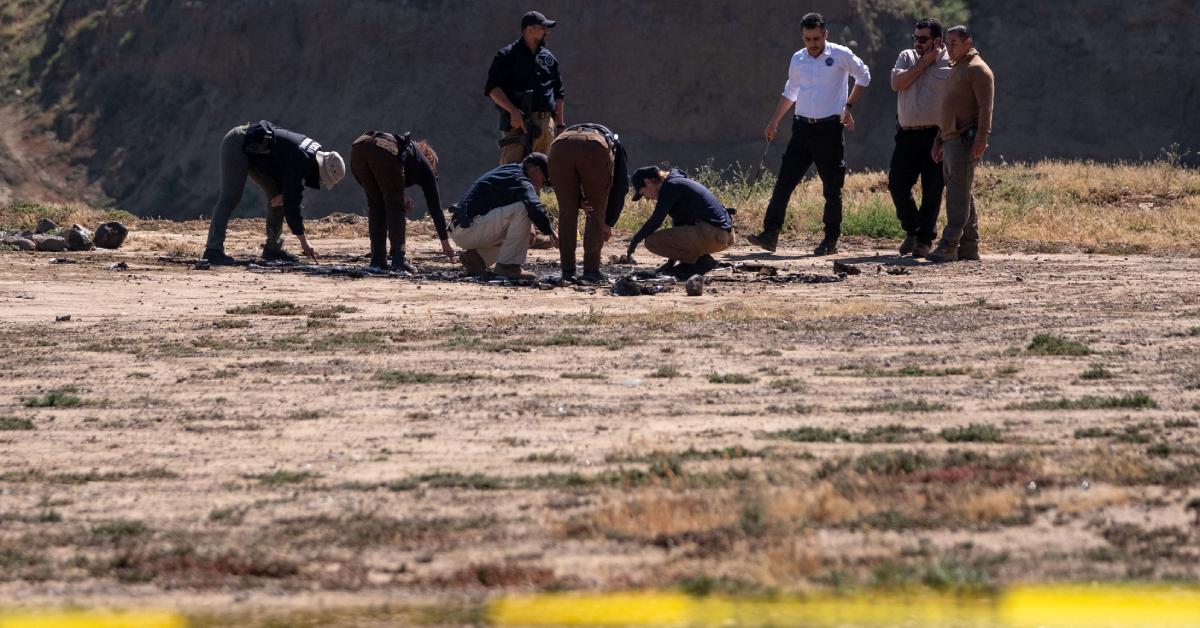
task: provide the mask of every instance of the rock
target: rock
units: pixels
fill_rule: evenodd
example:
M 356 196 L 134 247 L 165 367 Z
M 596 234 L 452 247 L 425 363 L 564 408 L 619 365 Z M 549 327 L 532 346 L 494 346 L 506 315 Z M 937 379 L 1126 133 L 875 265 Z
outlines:
M 27 238 L 16 236 L 11 236 L 4 239 L 1 243 L 23 251 L 31 251 L 35 250 L 37 246 L 35 242 Z
M 37 234 L 33 240 L 36 246 L 36 250 L 50 252 L 61 252 L 67 250 L 67 242 L 63 237 L 57 236 L 50 236 L 42 234 Z
M 862 270 L 855 266 L 834 260 L 833 263 L 833 270 L 835 274 L 857 275 L 861 274 Z
M 46 218 L 40 218 L 35 228 L 35 233 L 40 234 L 44 234 L 53 230 L 59 229 L 59 226 L 54 222 Z
M 100 225 L 95 232 L 94 242 L 97 247 L 108 249 L 117 249 L 122 245 L 128 234 L 128 228 L 119 222 L 107 222 Z
M 686 281 L 685 286 L 686 294 L 689 296 L 702 296 L 704 289 L 705 281 L 702 275 L 697 274 L 692 276 Z
M 211 262 L 204 260 L 196 262 L 193 266 L 193 270 L 211 270 Z
M 56 322 L 67 322 L 71 321 L 71 315 L 59 315 L 55 317 Z
M 127 263 L 123 261 L 117 263 L 110 266 L 110 270 L 123 271 L 129 270 L 129 267 Z
M 623 276 L 614 283 L 612 289 L 612 293 L 617 296 L 638 296 L 642 294 L 641 287 L 636 280 L 629 276 Z
M 68 229 L 62 231 L 62 237 L 65 238 L 68 250 L 75 251 L 87 251 L 95 248 L 92 235 L 90 231 L 78 224 L 74 224 Z

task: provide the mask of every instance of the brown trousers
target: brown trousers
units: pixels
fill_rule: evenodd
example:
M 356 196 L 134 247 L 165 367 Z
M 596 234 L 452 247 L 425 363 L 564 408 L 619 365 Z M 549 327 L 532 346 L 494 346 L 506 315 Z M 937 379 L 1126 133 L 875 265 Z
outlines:
M 700 256 L 726 250 L 731 246 L 733 239 L 732 233 L 706 222 L 702 222 L 693 225 L 689 225 L 660 230 L 647 237 L 644 242 L 646 249 L 657 255 L 689 264 L 695 263 Z
M 532 148 L 533 152 L 547 153 L 555 137 L 556 126 L 551 113 L 547 112 L 535 112 L 532 117 L 534 121 L 541 129 L 540 135 L 533 141 Z M 521 162 L 526 155 L 523 144 L 514 143 L 501 147 L 500 165 L 515 163 Z M 513 129 L 504 133 L 504 137 L 520 135 L 520 131 Z
M 586 200 L 595 210 L 589 215 L 585 215 L 583 272 L 599 271 L 604 237 L 603 233 L 605 212 L 614 172 L 614 161 L 612 151 L 603 135 L 596 131 L 567 131 L 555 139 L 549 150 L 550 177 L 559 207 L 559 245 L 562 273 L 574 273 L 576 264 L 577 227 L 582 199 Z
M 384 266 L 387 256 L 387 243 L 390 238 L 392 258 L 404 257 L 406 236 L 405 179 L 403 163 L 398 159 L 398 145 L 389 137 L 364 133 L 354 141 L 350 154 L 351 172 L 366 194 L 368 205 L 368 222 L 372 265 Z

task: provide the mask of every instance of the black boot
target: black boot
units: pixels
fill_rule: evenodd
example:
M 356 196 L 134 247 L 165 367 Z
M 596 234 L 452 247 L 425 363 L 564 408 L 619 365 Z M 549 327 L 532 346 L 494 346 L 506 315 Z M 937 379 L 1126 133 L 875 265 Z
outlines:
M 756 235 L 754 234 L 747 236 L 747 240 L 752 244 L 770 252 L 775 252 L 777 247 L 779 235 L 778 231 L 765 231 Z
M 405 255 L 393 255 L 392 259 L 391 270 L 395 271 L 404 272 L 412 274 L 416 274 L 416 269 L 409 263 L 407 261 Z
M 208 261 L 213 266 L 231 266 L 238 265 L 238 260 L 227 255 L 222 251 L 214 249 L 206 249 L 203 254 L 202 259 Z
M 717 267 L 718 263 L 711 255 L 705 254 L 698 258 L 694 266 L 694 274 L 704 275 Z

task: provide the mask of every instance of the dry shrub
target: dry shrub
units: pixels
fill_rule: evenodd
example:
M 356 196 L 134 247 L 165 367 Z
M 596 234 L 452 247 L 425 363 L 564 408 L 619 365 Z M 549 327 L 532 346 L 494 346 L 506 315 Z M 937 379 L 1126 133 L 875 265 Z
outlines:
M 827 525 L 834 525 L 854 520 L 866 513 L 874 510 L 869 502 L 862 500 L 851 500 L 841 495 L 831 482 L 820 482 L 813 488 L 793 487 L 773 489 L 763 500 L 770 520 L 789 526 L 813 523 Z
M 713 530 L 734 525 L 738 520 L 744 500 L 734 493 L 723 491 L 701 495 L 692 493 L 678 494 L 665 491 L 654 490 L 627 497 L 619 497 L 589 516 L 588 521 L 592 529 L 627 537 L 644 538 L 650 539 L 662 536 L 675 536 L 688 532 Z
M 1095 511 L 1109 506 L 1126 504 L 1132 499 L 1126 489 L 1109 486 L 1092 486 L 1087 492 L 1071 487 L 1050 496 L 1049 500 L 1059 512 L 1069 514 L 1077 514 Z
M 976 523 L 986 523 L 1003 520 L 1010 519 L 1018 513 L 1021 507 L 1023 498 L 1019 489 L 1007 488 L 1000 489 L 968 490 L 960 499 L 954 500 L 954 506 L 950 514 L 954 518 L 962 521 Z
M 199 256 L 203 244 L 190 237 L 182 235 L 161 233 L 144 233 L 136 231 L 131 231 L 121 250 L 142 252 L 143 251 L 153 252 L 169 256 Z

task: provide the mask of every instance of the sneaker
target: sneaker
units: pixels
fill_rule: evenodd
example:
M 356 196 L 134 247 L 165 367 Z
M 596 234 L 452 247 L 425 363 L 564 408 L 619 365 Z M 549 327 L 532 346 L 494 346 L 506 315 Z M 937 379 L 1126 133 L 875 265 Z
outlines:
M 704 275 L 717 267 L 718 265 L 717 261 L 709 254 L 705 254 L 697 259 L 696 263 L 694 265 L 694 274 L 700 275 Z
M 261 256 L 264 261 L 276 261 L 290 263 L 294 264 L 300 261 L 298 257 L 281 249 L 276 250 L 272 250 L 264 248 Z
M 584 271 L 580 278 L 585 283 L 594 283 L 599 284 L 604 283 L 608 283 L 609 277 L 599 270 L 595 270 L 591 271 Z
M 925 258 L 929 255 L 932 248 L 932 242 L 917 242 L 914 247 L 912 253 L 912 258 Z
M 915 235 L 909 233 L 900 246 L 898 250 L 900 256 L 906 256 L 913 253 L 917 244 Z
M 814 249 L 813 254 L 815 256 L 825 256 L 838 253 L 837 240 L 824 240 Z
M 412 274 L 416 274 L 416 269 L 409 263 L 408 263 L 404 257 L 394 257 L 391 266 L 391 270 L 395 271 L 406 272 Z
M 537 277 L 531 272 L 525 270 L 518 264 L 508 264 L 496 263 L 494 270 L 496 275 L 512 280 L 532 280 Z
M 752 244 L 772 253 L 776 251 L 779 233 L 777 232 L 764 231 L 759 234 L 752 234 L 747 236 L 747 240 Z
M 487 267 L 483 259 L 476 250 L 465 250 L 459 257 L 462 265 L 469 276 L 481 276 L 486 272 Z
M 957 261 L 959 258 L 957 245 L 951 245 L 944 243 L 939 243 L 937 248 L 927 256 L 928 260 L 936 264 L 947 263 Z
M 211 249 L 205 249 L 202 259 L 208 262 L 212 266 L 234 266 L 240 264 L 237 260 L 227 255 L 222 251 Z

